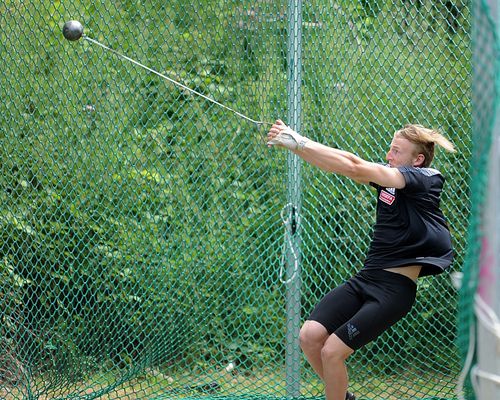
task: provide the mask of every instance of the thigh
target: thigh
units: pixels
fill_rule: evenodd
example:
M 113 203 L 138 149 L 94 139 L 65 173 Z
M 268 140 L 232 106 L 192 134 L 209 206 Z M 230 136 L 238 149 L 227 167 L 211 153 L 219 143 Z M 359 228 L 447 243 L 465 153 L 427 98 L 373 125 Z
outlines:
M 329 335 L 330 335 L 334 332 L 357 313 L 363 305 L 363 301 L 351 283 L 348 281 L 343 284 L 335 288 L 325 295 L 315 307 L 308 318 L 310 320 L 318 322 L 325 327 Z
M 388 283 L 388 287 L 380 286 L 371 289 L 366 301 L 357 313 L 336 330 L 335 333 L 347 346 L 356 350 L 372 341 L 405 316 L 411 309 L 414 303 L 416 294 L 416 286 L 408 278 L 402 277 L 409 282 L 401 282 L 404 284 Z

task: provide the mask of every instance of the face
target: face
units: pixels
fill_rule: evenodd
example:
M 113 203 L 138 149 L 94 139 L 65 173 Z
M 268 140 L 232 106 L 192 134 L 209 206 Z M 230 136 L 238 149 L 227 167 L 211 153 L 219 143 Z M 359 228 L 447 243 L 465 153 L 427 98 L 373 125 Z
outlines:
M 393 139 L 389 150 L 386 156 L 386 159 L 391 167 L 410 166 L 419 166 L 423 163 L 424 157 L 422 154 L 416 154 L 416 145 L 401 136 L 395 135 Z

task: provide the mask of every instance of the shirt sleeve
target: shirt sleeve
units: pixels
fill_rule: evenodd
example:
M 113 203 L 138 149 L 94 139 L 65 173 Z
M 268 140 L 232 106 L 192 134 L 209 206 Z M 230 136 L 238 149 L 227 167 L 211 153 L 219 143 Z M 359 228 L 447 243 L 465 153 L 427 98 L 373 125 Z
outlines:
M 405 167 L 398 167 L 398 170 L 403 174 L 405 181 L 405 186 L 404 190 L 411 192 L 416 192 L 429 191 L 431 186 L 433 176 L 440 175 L 440 172 L 434 169 L 430 168 L 420 168 L 404 166 Z

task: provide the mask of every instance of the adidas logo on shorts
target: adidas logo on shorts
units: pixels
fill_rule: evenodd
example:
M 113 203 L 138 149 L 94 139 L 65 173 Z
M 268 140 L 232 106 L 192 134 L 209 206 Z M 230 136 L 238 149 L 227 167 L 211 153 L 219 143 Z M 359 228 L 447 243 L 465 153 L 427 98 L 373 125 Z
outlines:
M 350 340 L 351 340 L 355 337 L 360 333 L 358 329 L 353 325 L 350 323 L 348 323 L 347 326 L 348 335 Z

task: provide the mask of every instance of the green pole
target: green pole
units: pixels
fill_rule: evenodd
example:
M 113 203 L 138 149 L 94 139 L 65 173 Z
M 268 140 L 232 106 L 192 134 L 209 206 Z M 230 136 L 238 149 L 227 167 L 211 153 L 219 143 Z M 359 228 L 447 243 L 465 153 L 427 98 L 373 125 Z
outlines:
M 301 319 L 301 310 L 300 235 L 301 196 L 301 166 L 299 157 L 290 152 L 288 158 L 288 168 L 287 217 L 290 222 L 290 236 L 288 241 L 286 258 L 286 283 L 287 287 L 286 296 L 286 357 L 285 361 L 287 398 L 295 398 L 300 396 L 301 354 L 299 340 L 299 334 Z M 297 131 L 301 131 L 301 70 L 302 0 L 289 0 L 288 7 L 288 85 L 287 89 L 288 97 L 288 125 Z

